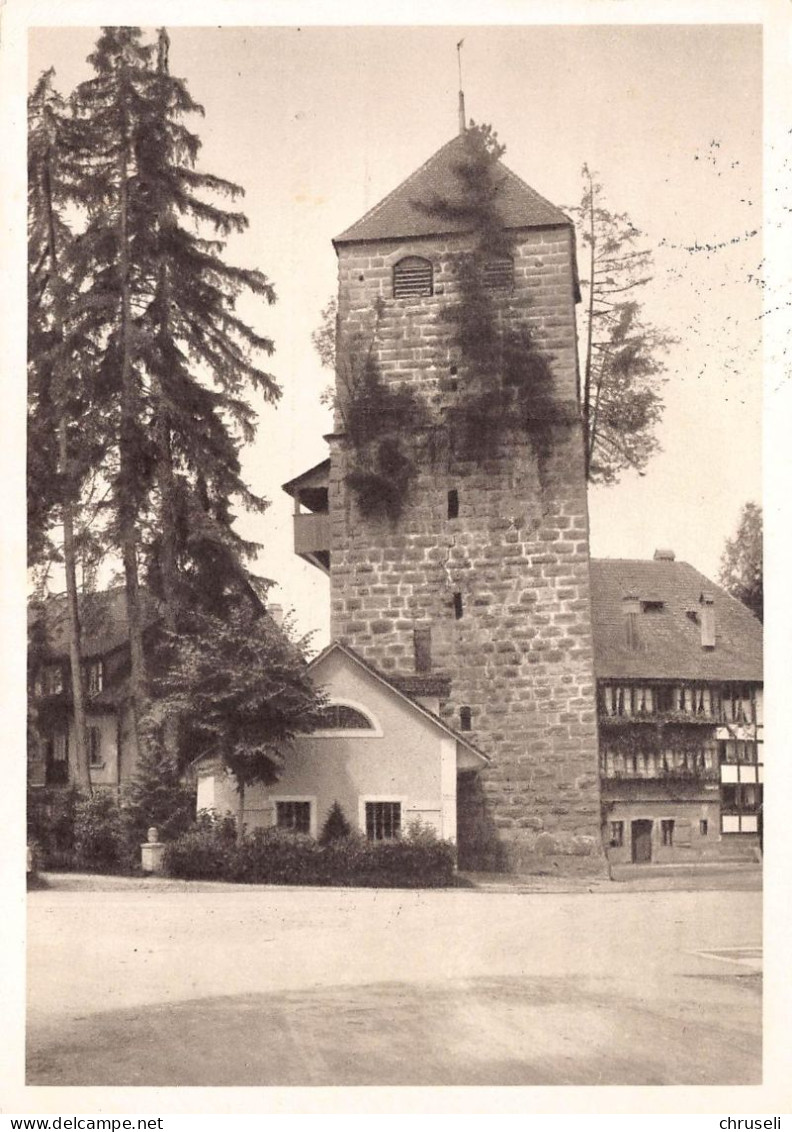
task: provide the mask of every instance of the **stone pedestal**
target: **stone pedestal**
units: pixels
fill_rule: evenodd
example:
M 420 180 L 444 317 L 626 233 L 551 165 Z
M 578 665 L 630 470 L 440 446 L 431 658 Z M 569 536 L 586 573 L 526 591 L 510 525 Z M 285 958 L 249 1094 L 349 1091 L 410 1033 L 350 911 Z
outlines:
M 141 866 L 144 873 L 160 875 L 164 873 L 164 861 L 165 845 L 159 842 L 157 829 L 153 826 L 148 832 L 148 841 L 141 844 Z

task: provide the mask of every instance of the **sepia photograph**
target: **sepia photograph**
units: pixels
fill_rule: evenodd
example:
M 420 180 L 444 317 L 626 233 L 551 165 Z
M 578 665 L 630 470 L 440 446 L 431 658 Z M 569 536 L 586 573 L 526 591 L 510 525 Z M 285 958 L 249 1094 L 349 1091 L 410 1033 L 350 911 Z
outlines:
M 345 22 L 172 24 L 164 22 L 26 28 L 27 167 L 26 421 L 27 653 L 25 1087 L 206 1088 L 762 1086 L 764 799 L 763 384 L 769 362 L 766 33 L 761 18 L 739 22 L 533 22 L 434 24 Z

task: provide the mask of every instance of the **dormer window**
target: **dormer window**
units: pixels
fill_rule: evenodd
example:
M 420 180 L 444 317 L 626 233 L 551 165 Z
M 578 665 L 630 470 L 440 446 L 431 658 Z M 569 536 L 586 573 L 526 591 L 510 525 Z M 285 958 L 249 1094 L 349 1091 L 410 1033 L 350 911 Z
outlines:
M 511 257 L 506 256 L 491 259 L 485 262 L 482 267 L 482 277 L 484 285 L 490 288 L 509 288 L 513 287 L 514 271 L 514 265 Z
M 433 268 L 431 262 L 421 257 L 409 256 L 396 263 L 393 269 L 393 298 L 407 298 L 429 296 L 433 295 Z

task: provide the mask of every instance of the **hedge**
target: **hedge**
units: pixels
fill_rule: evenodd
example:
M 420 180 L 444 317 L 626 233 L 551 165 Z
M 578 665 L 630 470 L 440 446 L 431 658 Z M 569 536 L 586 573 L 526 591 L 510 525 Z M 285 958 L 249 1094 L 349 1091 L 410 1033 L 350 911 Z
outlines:
M 454 884 L 456 853 L 452 843 L 438 839 L 429 831 L 415 829 L 399 840 L 374 842 L 356 834 L 322 843 L 306 836 L 269 829 L 257 829 L 237 843 L 231 841 L 223 830 L 204 823 L 167 845 L 165 852 L 165 870 L 170 876 L 185 879 L 209 879 L 247 883 L 334 886 L 400 887 L 442 887 Z

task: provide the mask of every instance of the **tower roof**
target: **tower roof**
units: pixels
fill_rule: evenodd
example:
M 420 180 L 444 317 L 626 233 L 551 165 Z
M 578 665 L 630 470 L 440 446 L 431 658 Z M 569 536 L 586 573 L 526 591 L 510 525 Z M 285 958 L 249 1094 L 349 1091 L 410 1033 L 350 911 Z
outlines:
M 394 238 L 404 238 L 466 231 L 465 222 L 428 215 L 420 206 L 432 205 L 440 198 L 453 204 L 462 200 L 456 168 L 464 157 L 464 135 L 456 135 L 387 196 L 333 241 L 334 245 Z M 571 227 L 572 222 L 563 212 L 541 196 L 499 161 L 496 167 L 500 180 L 497 198 L 497 205 L 505 228 Z

